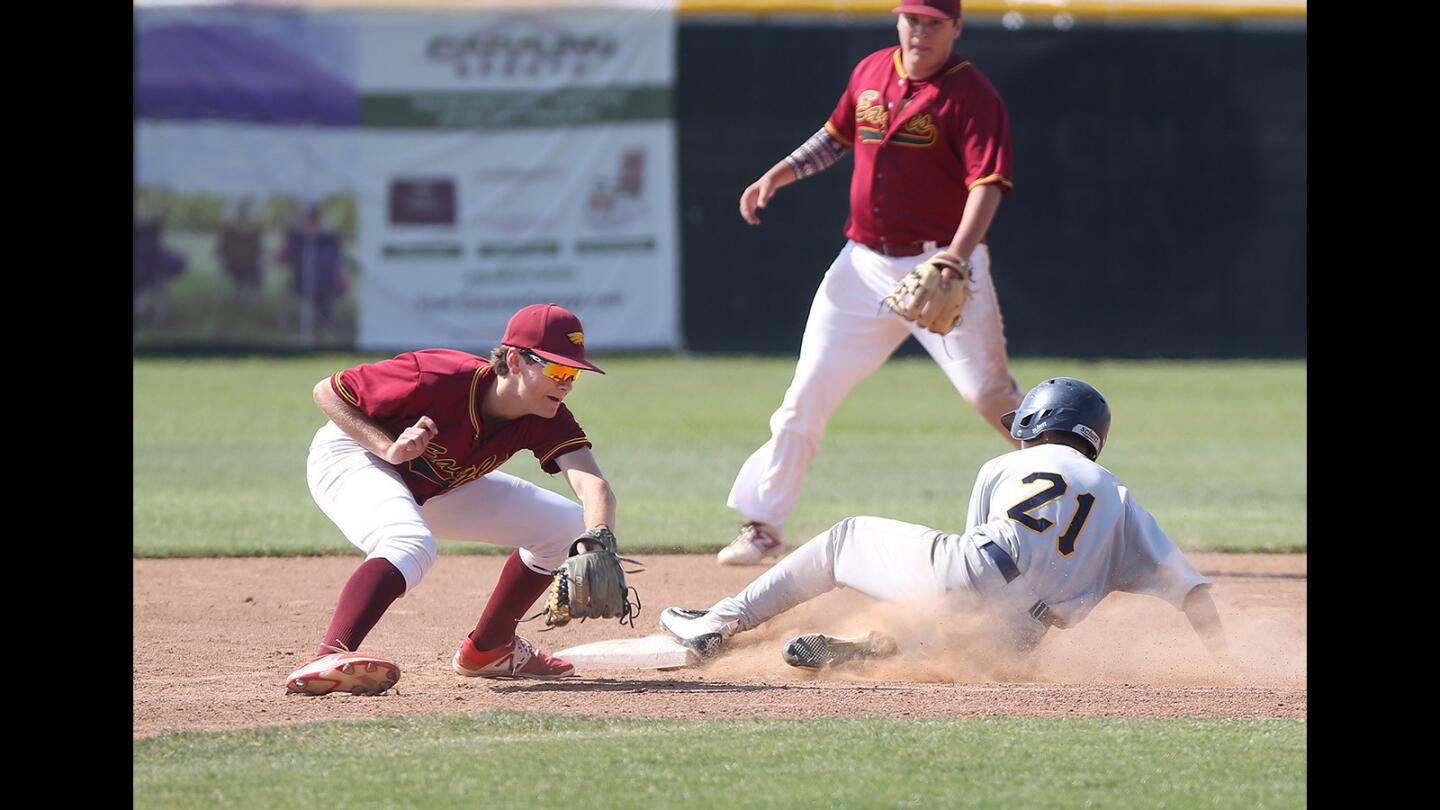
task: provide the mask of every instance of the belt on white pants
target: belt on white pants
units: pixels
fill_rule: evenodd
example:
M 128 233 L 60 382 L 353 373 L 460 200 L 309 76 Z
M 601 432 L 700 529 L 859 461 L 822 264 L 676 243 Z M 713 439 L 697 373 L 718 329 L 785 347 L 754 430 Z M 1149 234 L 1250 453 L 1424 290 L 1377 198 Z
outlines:
M 888 242 L 883 240 L 878 244 L 860 243 L 873 251 L 891 257 L 905 257 L 917 255 L 935 250 L 939 247 L 939 243 L 933 240 L 927 241 L 901 242 Z
M 988 541 L 978 548 L 991 557 L 1004 577 L 1007 584 L 1020 576 L 1017 566 L 1005 550 L 992 541 Z M 1053 613 L 1043 600 L 1037 600 L 1029 609 L 1030 615 L 1038 621 L 1048 627 L 1055 627 L 1064 628 L 1064 624 Z

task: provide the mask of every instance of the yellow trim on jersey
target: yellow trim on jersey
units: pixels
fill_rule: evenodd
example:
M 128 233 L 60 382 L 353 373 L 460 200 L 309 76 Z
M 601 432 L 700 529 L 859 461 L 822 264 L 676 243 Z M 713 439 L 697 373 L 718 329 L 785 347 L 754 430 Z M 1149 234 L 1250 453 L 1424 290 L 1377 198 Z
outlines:
M 902 49 L 897 46 L 892 55 L 895 70 L 901 79 L 909 78 L 903 66 L 902 53 Z M 968 60 L 964 60 L 943 73 L 943 76 L 950 76 L 972 65 Z
M 978 179 L 967 186 L 967 190 L 972 190 L 979 185 L 990 184 L 998 182 L 1013 190 L 1014 186 L 1013 182 L 1002 175 L 997 173 Z
M 824 127 L 829 134 L 847 148 L 853 147 L 853 143 L 842 136 L 834 126 L 833 123 L 827 120 Z
M 546 464 L 563 450 L 570 448 L 577 445 L 590 443 L 587 437 L 578 437 L 559 444 L 538 461 L 542 468 Z
M 482 373 L 486 366 L 482 364 L 477 369 L 472 378 L 472 383 L 469 398 L 470 418 L 475 437 L 478 437 L 481 432 L 481 428 L 479 416 L 479 403 L 477 397 L 477 393 Z
M 908 132 L 903 128 L 895 134 L 888 143 L 896 146 L 912 148 L 928 148 L 934 146 L 936 139 L 936 133 L 933 123 L 927 127 L 927 131 L 922 133 Z
M 333 386 L 340 395 L 351 405 L 358 408 L 359 404 L 358 398 L 346 388 L 341 380 L 341 372 L 335 372 L 332 376 L 332 380 Z

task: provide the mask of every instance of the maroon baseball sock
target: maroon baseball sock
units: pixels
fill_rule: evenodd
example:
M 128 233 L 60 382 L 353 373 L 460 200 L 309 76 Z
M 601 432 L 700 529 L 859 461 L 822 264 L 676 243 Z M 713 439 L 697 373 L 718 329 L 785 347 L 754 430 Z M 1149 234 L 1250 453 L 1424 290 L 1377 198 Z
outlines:
M 539 596 L 546 591 L 553 579 L 551 575 L 537 573 L 523 564 L 517 549 L 506 561 L 496 585 L 479 621 L 469 637 L 477 650 L 483 651 L 492 649 L 508 643 L 514 637 L 516 625 Z
M 392 603 L 406 591 L 404 575 L 389 561 L 379 557 L 366 560 L 352 575 L 343 588 L 323 643 L 339 646 L 354 651 Z M 327 654 L 334 651 L 322 646 L 317 654 Z

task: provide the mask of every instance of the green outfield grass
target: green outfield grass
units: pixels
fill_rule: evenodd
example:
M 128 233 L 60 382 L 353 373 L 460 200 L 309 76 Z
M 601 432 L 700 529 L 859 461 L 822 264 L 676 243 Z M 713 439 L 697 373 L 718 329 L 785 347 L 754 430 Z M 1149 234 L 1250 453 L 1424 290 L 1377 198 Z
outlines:
M 333 371 L 373 358 L 334 355 L 284 359 L 135 359 L 133 366 L 133 551 L 136 556 L 185 556 L 356 553 L 313 503 L 306 487 L 305 462 L 309 439 L 324 420 L 309 398 L 312 385 Z M 1022 388 L 1058 374 L 1084 377 L 1106 393 L 1115 414 L 1109 444 L 1102 459 L 1186 550 L 1301 551 L 1307 547 L 1307 372 L 1305 362 L 1094 362 L 1028 359 L 1013 364 Z M 609 374 L 582 377 L 569 402 L 594 442 L 596 455 L 618 493 L 621 547 L 635 553 L 662 550 L 714 551 L 733 538 L 739 519 L 724 503 L 734 475 L 745 458 L 769 437 L 767 423 L 793 373 L 793 357 L 600 357 Z M 836 413 L 786 534 L 796 544 L 847 515 L 874 514 L 950 529 L 962 526 L 978 466 L 1009 447 L 967 406 L 928 357 L 895 358 L 857 388 Z M 502 469 L 569 495 L 562 478 L 541 474 L 529 453 L 512 458 Z M 488 545 L 444 542 L 444 552 L 500 552 Z
M 186 733 L 139 741 L 133 747 L 133 799 L 135 808 L 240 806 L 311 809 L 318 806 L 535 808 L 850 807 L 1096 808 L 1306 807 L 1306 725 L 1305 721 L 1050 719 L 888 719 L 645 721 L 501 713 L 320 724 L 217 734 Z

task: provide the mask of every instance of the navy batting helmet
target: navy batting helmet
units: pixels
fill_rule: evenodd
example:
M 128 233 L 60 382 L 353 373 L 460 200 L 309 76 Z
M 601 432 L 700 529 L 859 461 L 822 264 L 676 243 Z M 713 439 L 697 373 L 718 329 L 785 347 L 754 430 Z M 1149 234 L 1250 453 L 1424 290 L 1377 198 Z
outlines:
M 1056 377 L 1044 381 L 1030 390 L 1015 411 L 1004 414 L 1000 419 L 1003 426 L 1010 430 L 1012 437 L 1022 440 L 1034 439 L 1043 432 L 1055 430 L 1072 432 L 1087 440 L 1094 451 L 1088 455 L 1093 460 L 1097 458 L 1105 443 L 1111 423 L 1111 414 L 1108 404 L 1099 391 L 1089 384 L 1076 378 Z

